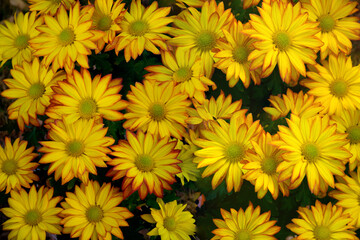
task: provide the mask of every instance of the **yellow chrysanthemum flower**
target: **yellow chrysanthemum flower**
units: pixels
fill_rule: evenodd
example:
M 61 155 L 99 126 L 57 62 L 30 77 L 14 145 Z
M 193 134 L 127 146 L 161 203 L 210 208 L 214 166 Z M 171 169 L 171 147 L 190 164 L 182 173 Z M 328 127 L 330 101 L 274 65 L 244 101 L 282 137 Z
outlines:
M 121 33 L 116 37 L 114 42 L 106 46 L 106 51 L 108 51 L 115 48 L 116 55 L 120 51 L 124 49 L 125 60 L 128 62 L 131 58 L 135 60 L 138 56 L 142 54 L 145 49 L 155 54 L 160 54 L 159 48 L 162 50 L 167 50 L 166 40 L 170 39 L 170 37 L 166 35 L 171 28 L 167 26 L 169 23 L 173 22 L 173 18 L 167 16 L 170 12 L 170 7 L 158 8 L 158 4 L 155 0 L 150 6 L 146 8 L 141 4 L 141 0 L 133 0 L 130 6 L 130 10 L 125 13 L 124 18 L 120 23 Z
M 67 10 L 69 10 L 71 6 L 75 4 L 75 0 L 28 0 L 29 6 L 30 11 L 39 11 L 39 14 L 48 14 L 52 16 L 54 16 L 57 12 L 60 7 L 60 6 L 64 6 Z
M 274 199 L 277 199 L 280 190 L 284 196 L 288 196 L 289 192 L 288 188 L 289 182 L 285 181 L 279 182 L 279 174 L 276 169 L 279 163 L 283 161 L 282 157 L 283 151 L 276 147 L 270 144 L 272 141 L 278 139 L 278 135 L 271 136 L 268 132 L 265 135 L 264 131 L 260 136 L 258 141 L 252 143 L 254 149 L 254 153 L 249 153 L 249 157 L 245 159 L 248 161 L 242 168 L 248 170 L 243 177 L 245 179 L 251 182 L 255 186 L 255 190 L 259 199 L 262 199 L 268 191 L 271 193 Z
M 158 139 L 158 137 L 149 133 L 145 134 L 140 130 L 136 135 L 128 131 L 126 132 L 127 140 L 119 141 L 118 145 L 111 147 L 115 151 L 110 154 L 116 157 L 107 162 L 108 165 L 115 166 L 106 174 L 113 177 L 113 180 L 119 179 L 124 177 L 122 184 L 122 188 L 125 198 L 132 194 L 133 192 L 138 191 L 140 198 L 143 199 L 149 194 L 153 193 L 159 197 L 163 197 L 163 189 L 171 190 L 170 184 L 176 182 L 175 175 L 180 172 L 180 168 L 178 165 L 181 161 L 177 159 L 180 150 L 175 150 L 176 142 L 171 141 L 167 138 Z
M 142 84 L 137 82 L 135 86 L 131 86 L 131 92 L 127 96 L 129 103 L 127 109 L 128 113 L 123 116 L 128 120 L 123 125 L 123 127 L 132 131 L 140 130 L 151 133 L 155 135 L 159 135 L 161 138 L 173 136 L 178 139 L 181 139 L 185 133 L 185 121 L 187 118 L 187 110 L 190 103 L 187 99 L 187 95 L 180 92 L 173 82 L 170 82 L 159 85 L 156 81 L 144 80 Z
M 172 81 L 176 83 L 178 88 L 180 88 L 180 92 L 187 94 L 190 98 L 194 98 L 200 103 L 204 102 L 205 98 L 205 92 L 209 90 L 208 86 L 216 87 L 215 83 L 205 76 L 204 75 L 200 64 L 200 60 L 194 54 L 190 54 L 190 51 L 186 50 L 182 48 L 177 48 L 174 54 L 169 51 L 164 51 L 161 53 L 162 59 L 164 66 L 160 65 L 153 66 L 149 66 L 144 69 L 151 73 L 149 73 L 144 76 L 146 80 L 147 79 L 162 82 L 167 82 Z
M 360 166 L 360 110 L 345 110 L 339 115 L 332 115 L 331 118 L 330 123 L 335 123 L 337 126 L 337 131 L 340 133 L 345 133 L 349 142 L 344 146 L 353 154 L 349 161 L 349 165 L 350 171 L 353 171 L 355 168 Z
M 29 12 L 24 14 L 20 11 L 14 18 L 15 23 L 12 23 L 6 20 L 4 22 L 5 25 L 0 24 L 0 67 L 4 65 L 7 60 L 12 59 L 12 66 L 21 65 L 25 61 L 32 61 L 34 51 L 33 47 L 29 45 L 29 41 L 37 37 L 41 33 L 36 29 L 44 22 L 43 17 L 37 17 L 35 12 Z
M 288 224 L 287 227 L 289 229 L 293 232 L 298 235 L 295 239 L 320 239 L 331 239 L 354 240 L 358 239 L 352 230 L 352 226 L 350 225 L 351 219 L 348 214 L 344 214 L 342 207 L 332 206 L 331 202 L 326 205 L 317 200 L 315 206 L 311 206 L 311 209 L 304 207 L 300 207 L 298 211 L 301 218 L 296 218 L 292 219 L 292 223 Z
M 197 139 L 195 143 L 202 149 L 195 152 L 195 155 L 199 158 L 195 161 L 198 162 L 198 168 L 206 167 L 202 174 L 202 177 L 207 177 L 211 175 L 214 175 L 212 179 L 212 188 L 214 189 L 226 178 L 227 191 L 230 192 L 233 188 L 235 192 L 239 192 L 243 181 L 242 177 L 244 161 L 247 158 L 252 147 L 251 141 L 257 141 L 261 128 L 258 121 L 249 124 L 244 121 L 246 121 L 244 115 L 240 114 L 235 114 L 230 120 L 230 124 L 221 119 L 217 121 L 219 124 L 213 124 L 213 131 L 207 130 L 201 130 L 202 138 Z
M 46 233 L 61 235 L 61 229 L 62 229 L 60 225 L 61 219 L 58 215 L 62 209 L 55 206 L 61 201 L 61 196 L 53 197 L 54 188 L 47 189 L 43 186 L 37 191 L 34 185 L 33 185 L 28 193 L 22 188 L 18 191 L 13 190 L 10 192 L 11 198 L 8 199 L 9 207 L 1 209 L 3 214 L 11 218 L 3 223 L 3 230 L 10 230 L 8 237 L 8 239 L 18 239 L 33 240 L 35 239 L 46 240 Z
M 179 28 L 173 29 L 170 33 L 175 37 L 168 41 L 171 44 L 178 47 L 182 47 L 191 51 L 191 55 L 201 56 L 201 64 L 205 74 L 209 78 L 212 74 L 214 69 L 213 66 L 214 61 L 213 57 L 214 53 L 212 51 L 217 45 L 217 41 L 224 36 L 222 29 L 227 28 L 234 17 L 231 12 L 231 9 L 224 10 L 224 2 L 217 4 L 215 0 L 209 0 L 211 1 L 206 1 L 202 7 L 200 12 L 194 8 L 190 7 L 186 11 L 181 14 L 181 18 L 174 19 L 174 24 Z
M 246 89 L 250 84 L 252 78 L 255 84 L 260 84 L 261 81 L 260 76 L 260 72 L 258 69 L 250 71 L 250 61 L 248 61 L 248 56 L 254 48 L 252 45 L 255 40 L 242 33 L 243 29 L 247 29 L 251 27 L 248 23 L 244 25 L 240 22 L 235 19 L 230 26 L 228 32 L 225 28 L 223 31 L 225 36 L 226 42 L 220 41 L 218 42 L 218 46 L 216 49 L 217 53 L 213 56 L 216 62 L 214 66 L 219 69 L 226 73 L 226 78 L 229 82 L 229 87 L 234 87 L 240 78 Z
M 196 230 L 195 221 L 192 214 L 188 211 L 184 211 L 186 204 L 177 204 L 176 200 L 169 202 L 165 204 L 162 199 L 157 198 L 160 209 L 151 208 L 151 214 L 145 214 L 141 215 L 141 218 L 150 223 L 156 224 L 156 227 L 146 234 L 152 236 L 156 236 L 160 235 L 161 240 L 191 240 L 190 236 L 194 234 Z
M 347 55 L 350 54 L 352 48 L 352 44 L 350 40 L 360 40 L 360 27 L 359 18 L 351 15 L 358 11 L 357 7 L 357 2 L 346 0 L 311 0 L 305 3 L 302 3 L 302 11 L 303 11 L 309 14 L 309 20 L 313 22 L 319 23 L 318 27 L 321 31 L 317 35 L 324 44 L 320 50 L 321 59 L 325 59 L 330 54 L 338 55 L 341 51 Z
M 256 69 L 262 66 L 262 77 L 267 77 L 272 73 L 276 65 L 278 64 L 280 75 L 284 82 L 289 83 L 292 81 L 297 82 L 300 74 L 306 77 L 306 71 L 305 64 L 315 65 L 316 54 L 322 45 L 322 42 L 315 35 L 320 31 L 317 28 L 317 23 L 312 22 L 308 22 L 307 15 L 300 13 L 301 3 L 294 4 L 294 7 L 292 3 L 274 2 L 270 5 L 264 3 L 262 8 L 258 8 L 260 15 L 250 14 L 251 19 L 250 22 L 252 29 L 245 29 L 244 32 L 248 34 L 257 41 L 254 44 L 255 50 L 249 54 L 248 58 L 251 62 L 251 69 Z
M 225 239 L 235 239 L 240 240 L 251 239 L 274 240 L 277 239 L 273 236 L 280 231 L 280 227 L 274 226 L 277 222 L 275 220 L 269 221 L 271 215 L 270 211 L 260 214 L 260 206 L 256 206 L 255 210 L 251 202 L 245 211 L 241 208 L 237 211 L 231 207 L 230 212 L 220 208 L 223 219 L 213 219 L 214 224 L 219 227 L 211 232 L 216 235 L 210 240 Z
M 105 137 L 108 128 L 103 128 L 103 124 L 96 124 L 93 119 L 86 122 L 78 121 L 74 123 L 68 118 L 64 118 L 63 121 L 57 121 L 54 123 L 50 123 L 50 129 L 47 136 L 53 141 L 43 141 L 39 142 L 44 146 L 38 151 L 45 153 L 40 160 L 39 163 L 45 164 L 50 163 L 48 174 L 55 172 L 55 179 L 57 180 L 61 177 L 63 185 L 75 177 L 87 184 L 89 180 L 88 176 L 90 173 L 97 175 L 96 167 L 107 167 L 105 162 L 111 159 L 106 155 L 112 151 L 108 147 L 114 143 L 114 139 L 110 137 Z
M 75 70 L 72 75 L 68 75 L 67 81 L 62 82 L 53 88 L 55 93 L 51 104 L 46 113 L 51 119 L 50 123 L 54 119 L 62 119 L 63 116 L 68 116 L 72 122 L 79 120 L 87 120 L 91 119 L 100 120 L 103 118 L 113 121 L 118 121 L 123 119 L 123 114 L 118 111 L 124 109 L 125 109 L 127 105 L 126 101 L 121 100 L 121 94 L 118 94 L 122 88 L 122 79 L 112 79 L 110 74 L 103 77 L 101 75 L 97 75 L 92 79 L 89 71 L 83 68 L 81 73 Z
M 24 124 L 29 125 L 29 122 L 38 124 L 30 119 L 36 120 L 38 115 L 44 115 L 46 109 L 50 104 L 50 100 L 53 94 L 52 86 L 55 86 L 58 82 L 63 80 L 66 78 L 66 74 L 62 71 L 55 72 L 52 70 L 47 68 L 38 58 L 35 58 L 31 63 L 27 62 L 23 62 L 22 66 L 16 66 L 11 71 L 12 79 L 5 79 L 4 82 L 9 88 L 1 93 L 2 96 L 11 99 L 17 99 L 8 107 L 9 119 L 17 119 L 18 124 L 21 131 L 24 131 Z
M 96 49 L 97 47 L 94 42 L 103 36 L 102 31 L 91 30 L 92 22 L 90 19 L 94 11 L 94 8 L 80 14 L 80 2 L 78 2 L 70 9 L 69 14 L 62 4 L 55 17 L 48 15 L 44 15 L 45 24 L 37 28 L 41 33 L 39 36 L 29 41 L 31 45 L 35 50 L 34 55 L 39 56 L 44 56 L 45 63 L 48 67 L 52 63 L 52 69 L 56 70 L 64 67 L 67 73 L 71 73 L 74 68 L 75 61 L 79 63 L 82 68 L 89 68 L 87 55 L 91 54 L 90 49 Z
M 70 234 L 71 238 L 78 238 L 83 240 L 96 239 L 105 240 L 112 239 L 112 234 L 120 239 L 124 239 L 120 226 L 129 226 L 125 219 L 133 217 L 133 215 L 127 208 L 119 206 L 123 199 L 123 195 L 118 188 L 114 188 L 110 183 L 104 183 L 101 187 L 97 181 L 88 181 L 90 182 L 86 185 L 82 183 L 80 187 L 76 186 L 75 193 L 66 192 L 65 202 L 60 203 L 64 209 L 61 213 L 63 217 L 61 222 L 64 226 L 63 232 L 66 234 Z
M 311 95 L 305 94 L 301 91 L 298 93 L 294 93 L 291 89 L 287 89 L 286 94 L 282 94 L 282 97 L 270 95 L 269 102 L 271 103 L 271 107 L 264 107 L 264 111 L 271 115 L 272 120 L 274 120 L 287 116 L 289 112 L 294 115 L 301 117 L 308 118 L 313 117 L 319 114 L 323 109 L 323 108 L 319 102 L 315 102 L 315 97 Z
M 4 148 L 0 145 L 0 191 L 4 191 L 6 189 L 5 194 L 9 193 L 13 189 L 19 190 L 23 187 L 30 188 L 30 184 L 34 181 L 38 181 L 39 177 L 33 172 L 40 164 L 31 161 L 39 154 L 33 153 L 34 147 L 27 148 L 27 141 L 21 141 L 18 137 L 12 145 L 9 137 L 5 137 L 5 144 Z
M 336 205 L 344 208 L 344 214 L 349 214 L 352 219 L 350 224 L 355 228 L 360 228 L 360 204 L 359 200 L 360 196 L 360 168 L 358 168 L 357 172 L 350 172 L 350 177 L 346 175 L 343 177 L 343 181 L 335 184 L 337 190 L 331 191 L 328 195 L 338 200 Z
M 333 175 L 344 176 L 345 165 L 351 156 L 351 153 L 343 147 L 348 143 L 345 134 L 336 133 L 336 125 L 329 125 L 329 119 L 326 115 L 322 118 L 318 116 L 311 118 L 301 118 L 294 116 L 290 119 L 286 119 L 289 127 L 279 126 L 279 133 L 280 139 L 272 142 L 286 152 L 282 155 L 284 160 L 277 166 L 277 171 L 280 172 L 279 181 L 290 179 L 291 183 L 290 190 L 298 187 L 306 175 L 310 191 L 316 195 L 327 192 L 328 186 L 335 187 Z
M 316 71 L 310 71 L 306 73 L 309 79 L 305 79 L 299 83 L 310 89 L 307 93 L 308 95 L 312 95 L 316 97 L 315 102 L 320 102 L 324 108 L 323 113 L 327 113 L 330 115 L 334 114 L 340 115 L 344 109 L 354 110 L 356 109 L 360 109 L 360 66 L 353 67 L 351 57 L 345 57 L 342 53 L 337 56 L 329 55 L 329 61 L 323 61 L 322 65 L 317 64 L 315 67 Z

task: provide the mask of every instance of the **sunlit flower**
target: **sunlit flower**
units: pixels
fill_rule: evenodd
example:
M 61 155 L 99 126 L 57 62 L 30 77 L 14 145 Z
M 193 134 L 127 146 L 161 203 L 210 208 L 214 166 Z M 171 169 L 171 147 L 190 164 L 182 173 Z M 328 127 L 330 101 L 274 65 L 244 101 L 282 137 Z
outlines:
M 194 235 L 196 230 L 195 221 L 192 214 L 188 211 L 184 211 L 186 205 L 181 204 L 177 204 L 176 200 L 169 202 L 165 204 L 162 199 L 157 198 L 157 201 L 160 207 L 160 209 L 151 208 L 151 214 L 144 214 L 140 216 L 145 220 L 150 223 L 156 224 L 156 227 L 146 234 L 150 236 L 156 236 L 160 234 L 161 240 L 191 240 L 190 235 Z
M 60 7 L 60 6 L 64 6 L 67 10 L 69 10 L 71 6 L 75 4 L 75 0 L 28 0 L 29 6 L 30 11 L 39 11 L 39 14 L 48 14 L 52 16 L 55 15 Z

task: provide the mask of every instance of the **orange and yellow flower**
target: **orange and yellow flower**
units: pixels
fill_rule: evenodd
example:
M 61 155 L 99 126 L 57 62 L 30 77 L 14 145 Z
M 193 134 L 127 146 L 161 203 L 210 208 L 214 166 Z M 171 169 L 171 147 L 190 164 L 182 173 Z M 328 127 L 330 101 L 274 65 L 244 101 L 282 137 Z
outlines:
M 40 15 L 41 14 L 43 15 L 47 14 L 53 16 L 55 15 L 60 7 L 60 6 L 64 6 L 68 11 L 72 5 L 73 6 L 75 4 L 75 0 L 28 0 L 29 4 L 29 10 L 32 11 L 38 11 Z

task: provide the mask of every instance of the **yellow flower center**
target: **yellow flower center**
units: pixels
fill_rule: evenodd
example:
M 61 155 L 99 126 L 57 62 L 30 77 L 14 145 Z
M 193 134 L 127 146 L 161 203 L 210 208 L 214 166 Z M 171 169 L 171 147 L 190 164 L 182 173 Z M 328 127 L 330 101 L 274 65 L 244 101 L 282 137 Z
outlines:
M 100 207 L 96 206 L 91 206 L 86 212 L 86 216 L 89 222 L 99 222 L 104 216 L 103 211 Z
M 149 111 L 150 115 L 153 120 L 160 121 L 164 119 L 166 114 L 166 110 L 164 104 L 159 103 L 155 103 L 151 105 L 148 111 Z
M 279 32 L 275 34 L 273 38 L 274 43 L 279 50 L 282 51 L 286 50 L 291 44 L 291 40 L 289 34 L 285 32 Z
M 17 162 L 15 160 L 11 159 L 9 159 L 5 160 L 2 164 L 2 168 L 1 166 L 2 173 L 3 172 L 8 175 L 12 175 L 16 173 L 18 166 L 17 167 Z
M 42 83 L 35 83 L 31 85 L 28 91 L 28 93 L 30 97 L 30 98 L 34 99 L 38 99 L 38 98 L 42 97 L 45 91 L 45 85 Z
M 24 219 L 27 224 L 33 226 L 34 226 L 41 222 L 42 221 L 42 217 L 40 212 L 38 210 L 34 209 L 35 210 L 30 210 L 24 215 Z
M 171 231 L 175 230 L 176 226 L 175 218 L 173 217 L 166 217 L 164 220 L 164 227 L 169 231 Z
M 350 144 L 356 144 L 360 143 L 360 126 L 356 125 L 351 127 L 350 126 L 347 130 L 348 136 L 347 138 L 350 140 Z
M 236 143 L 232 143 L 228 145 L 225 150 L 225 155 L 227 159 L 231 162 L 237 162 L 241 160 L 242 160 L 245 155 L 245 148 L 242 144 Z
M 75 41 L 75 34 L 73 30 L 69 28 L 65 28 L 67 29 L 63 29 L 61 33 L 59 34 L 58 38 L 61 44 L 64 46 L 71 44 Z
M 239 63 L 243 63 L 247 62 L 248 57 L 249 53 L 248 48 L 247 48 L 243 46 L 240 46 L 236 47 L 233 51 L 233 57 L 235 61 Z
M 204 51 L 209 51 L 215 46 L 216 40 L 215 34 L 211 32 L 207 31 L 202 31 L 198 36 L 196 40 L 197 47 L 201 50 Z
M 261 168 L 263 172 L 269 175 L 272 175 L 276 173 L 277 164 L 278 166 L 276 159 L 272 157 L 268 157 L 264 159 L 261 165 Z
M 141 154 L 143 155 L 138 155 L 135 160 L 135 164 L 139 170 L 143 171 L 148 172 L 152 170 L 154 166 L 154 162 L 150 156 L 146 154 Z
M 142 36 L 147 32 L 149 28 L 147 23 L 145 21 L 141 20 L 137 20 L 137 21 L 132 22 L 129 27 L 129 31 L 131 35 L 136 36 Z
M 236 235 L 236 240 L 249 240 L 251 239 L 251 235 L 248 231 L 244 230 L 240 230 Z
M 188 67 L 182 67 L 178 69 L 173 75 L 174 80 L 177 82 L 184 82 L 190 80 L 192 75 L 192 70 Z
M 330 239 L 331 236 L 331 232 L 328 227 L 324 226 L 317 226 L 314 230 L 314 235 L 316 240 L 326 240 Z
M 320 27 L 322 32 L 328 32 L 332 31 L 335 26 L 336 22 L 334 18 L 331 16 L 327 14 L 328 15 L 324 15 L 320 17 L 319 16 L 318 22 L 319 20 L 319 27 Z
M 97 105 L 95 101 L 93 99 L 89 98 L 81 101 L 79 105 L 79 112 L 81 117 L 85 119 L 89 119 L 93 117 L 94 117 L 95 113 L 96 115 L 97 109 Z
M 318 147 L 313 143 L 304 143 L 301 149 L 302 154 L 306 160 L 311 161 L 311 162 L 315 161 L 318 156 L 319 158 L 320 153 Z
M 30 38 L 29 35 L 20 35 L 16 37 L 14 43 L 15 47 L 19 49 L 20 50 L 27 48 L 29 44 L 28 42 Z
M 97 24 L 97 28 L 102 31 L 106 31 L 110 29 L 112 22 L 112 20 L 110 16 L 106 15 L 102 16 L 98 21 Z
M 342 80 L 337 80 L 330 84 L 330 92 L 335 96 L 339 98 L 346 96 L 346 95 L 348 91 L 348 86 L 346 82 Z
M 69 142 L 66 147 L 67 152 L 70 156 L 77 157 L 78 157 L 84 153 L 84 148 L 85 148 L 84 144 L 80 141 L 75 140 L 70 142 Z

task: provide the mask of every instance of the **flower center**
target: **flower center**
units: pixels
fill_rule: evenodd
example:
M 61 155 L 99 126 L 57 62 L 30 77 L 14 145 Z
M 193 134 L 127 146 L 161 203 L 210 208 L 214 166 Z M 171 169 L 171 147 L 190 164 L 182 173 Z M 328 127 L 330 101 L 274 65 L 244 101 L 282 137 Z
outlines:
M 37 99 L 41 97 L 42 97 L 43 93 L 44 95 L 45 89 L 45 85 L 42 83 L 35 83 L 31 85 L 28 91 L 29 96 L 33 99 Z
M 29 35 L 20 35 L 16 37 L 14 43 L 15 47 L 21 50 L 27 48 L 29 44 L 28 42 L 30 38 Z
M 238 161 L 242 160 L 245 155 L 245 150 L 244 146 L 237 143 L 231 143 L 225 150 L 225 155 L 227 159 L 231 162 L 238 162 Z
M 348 88 L 347 83 L 345 81 L 341 80 L 337 80 L 332 83 L 331 82 L 330 88 L 330 92 L 335 96 L 339 98 L 343 97 L 347 94 Z
M 240 230 L 236 235 L 236 240 L 250 240 L 251 238 L 251 236 L 249 232 L 245 230 Z
M 328 227 L 324 226 L 317 226 L 314 230 L 314 235 L 316 239 L 317 240 L 326 240 L 330 239 L 331 233 Z
M 239 46 L 233 50 L 233 56 L 234 60 L 238 62 L 239 63 L 243 63 L 247 62 L 247 57 L 248 59 L 249 52 L 247 48 L 243 46 Z
M 348 137 L 346 137 L 350 140 L 350 144 L 356 144 L 360 143 L 360 126 L 355 125 L 355 126 L 350 127 L 347 129 Z
M 88 98 L 81 101 L 79 105 L 79 111 L 82 118 L 89 119 L 93 117 L 97 111 L 97 106 L 96 102 L 92 99 Z
M 305 145 L 304 143 L 301 149 L 302 154 L 306 160 L 311 161 L 311 162 L 315 161 L 318 156 L 320 155 L 318 147 L 313 143 L 306 143 Z
M 334 18 L 332 16 L 328 15 L 324 15 L 318 18 L 319 23 L 320 21 L 319 26 L 321 28 L 322 32 L 328 32 L 332 31 L 335 26 L 336 22 Z
M 60 33 L 58 38 L 59 38 L 60 43 L 64 46 L 68 45 L 73 43 L 75 39 L 75 34 L 73 30 L 69 28 L 65 28 L 67 29 L 63 29 L 61 33 Z
M 272 157 L 268 157 L 264 159 L 262 163 L 261 168 L 263 172 L 269 175 L 272 175 L 276 173 L 277 163 L 277 161 Z
M 25 221 L 27 224 L 32 226 L 36 225 L 43 220 L 42 219 L 40 212 L 37 210 L 29 210 L 25 215 L 24 217 Z
M 129 27 L 129 32 L 134 36 L 142 36 L 147 32 L 149 28 L 147 23 L 145 21 L 141 20 L 137 20 L 137 21 L 132 22 Z
M 75 140 L 73 141 L 68 143 L 66 147 L 68 154 L 74 157 L 78 157 L 84 153 L 84 144 L 80 141 Z
M 99 222 L 103 217 L 103 212 L 101 208 L 97 206 L 92 206 L 89 208 L 88 209 L 86 213 L 86 216 L 89 222 Z
M 1 166 L 2 173 L 3 172 L 8 175 L 12 175 L 16 173 L 17 167 L 17 162 L 15 160 L 11 159 L 9 159 L 5 160 L 2 164 L 2 168 Z
M 291 42 L 291 40 L 289 34 L 285 32 L 279 32 L 275 34 L 273 39 L 274 43 L 279 50 L 281 51 L 285 50 L 290 46 Z
M 210 51 L 214 46 L 216 42 L 216 38 L 214 33 L 207 31 L 202 31 L 198 36 L 196 40 L 197 46 L 200 50 L 205 51 Z
M 102 31 L 106 31 L 110 29 L 112 21 L 111 17 L 107 15 L 102 16 L 98 21 L 97 24 L 97 28 Z
M 149 111 L 151 118 L 157 121 L 160 121 L 164 119 L 165 117 L 166 110 L 164 105 L 159 103 L 154 103 L 149 109 Z
M 168 231 L 172 231 L 175 230 L 176 226 L 176 223 L 174 217 L 166 217 L 164 220 L 164 226 Z
M 152 159 L 149 155 L 145 154 L 140 154 L 142 155 L 138 155 L 135 160 L 135 164 L 139 170 L 143 171 L 148 172 L 152 170 L 154 166 L 154 163 Z
M 180 68 L 174 73 L 173 77 L 176 82 L 184 82 L 190 80 L 192 75 L 192 70 L 188 67 L 182 67 Z

